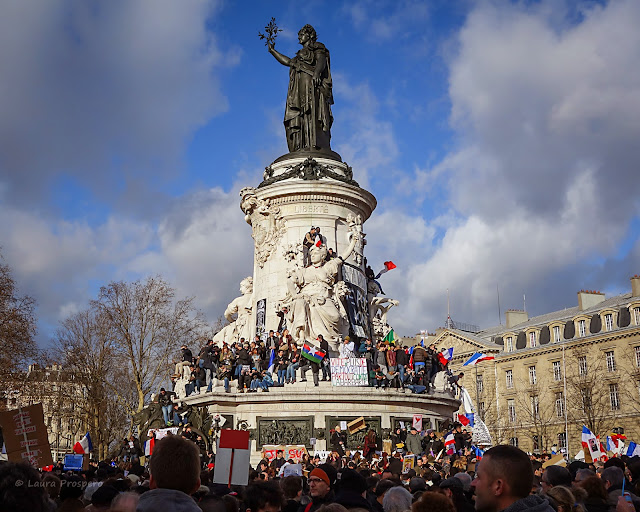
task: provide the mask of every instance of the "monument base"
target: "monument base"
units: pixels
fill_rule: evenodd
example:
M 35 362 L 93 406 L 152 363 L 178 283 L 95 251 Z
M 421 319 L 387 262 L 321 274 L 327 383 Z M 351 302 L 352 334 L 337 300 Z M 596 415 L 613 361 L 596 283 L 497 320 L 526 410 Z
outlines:
M 212 392 L 189 396 L 184 401 L 188 406 L 206 407 L 211 415 L 220 415 L 225 421 L 221 428 L 245 429 L 251 432 L 251 463 L 255 466 L 262 457 L 262 448 L 266 445 L 305 445 L 308 452 L 331 450 L 330 442 L 331 432 L 341 422 L 350 422 L 364 416 L 367 427 L 348 437 L 347 447 L 352 450 L 362 449 L 364 435 L 372 428 L 377 432 L 380 445 L 401 422 L 409 429 L 414 415 L 422 415 L 423 429 L 440 430 L 440 426 L 458 410 L 460 403 L 448 388 L 441 373 L 436 380 L 436 391 L 431 394 L 414 394 L 410 390 L 380 389 L 369 387 L 334 387 L 330 381 L 320 382 L 317 387 L 311 382 L 298 382 L 281 387 L 271 387 L 268 392 L 240 393 L 236 388 L 236 382 L 231 383 L 231 393 L 225 393 L 221 385 L 216 386 Z M 310 443 L 315 438 L 315 445 Z

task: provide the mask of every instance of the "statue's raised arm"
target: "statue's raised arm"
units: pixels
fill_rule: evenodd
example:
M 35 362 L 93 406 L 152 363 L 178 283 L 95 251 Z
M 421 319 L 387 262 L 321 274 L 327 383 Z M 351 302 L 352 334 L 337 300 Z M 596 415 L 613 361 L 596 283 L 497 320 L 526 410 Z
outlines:
M 285 109 L 284 123 L 288 147 L 290 152 L 302 150 L 330 150 L 331 128 L 333 120 L 331 109 L 333 102 L 329 52 L 323 44 L 317 41 L 317 35 L 314 28 L 307 24 L 298 32 L 298 40 L 303 47 L 291 58 L 275 50 L 275 38 L 266 38 L 268 50 L 278 62 L 290 68 L 290 78 Z

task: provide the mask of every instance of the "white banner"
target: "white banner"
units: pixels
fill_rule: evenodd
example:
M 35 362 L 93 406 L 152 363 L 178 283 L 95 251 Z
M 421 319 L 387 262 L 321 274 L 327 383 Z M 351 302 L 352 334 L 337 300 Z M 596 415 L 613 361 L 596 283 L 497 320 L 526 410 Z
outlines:
M 331 381 L 333 386 L 368 386 L 368 375 L 366 362 L 366 358 L 331 358 L 330 362 L 331 374 Z

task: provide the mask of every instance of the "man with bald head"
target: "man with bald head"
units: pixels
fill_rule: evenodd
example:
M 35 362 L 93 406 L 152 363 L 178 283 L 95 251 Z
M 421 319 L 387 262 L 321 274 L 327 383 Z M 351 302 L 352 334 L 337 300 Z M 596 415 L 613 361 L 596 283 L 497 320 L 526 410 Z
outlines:
M 528 456 L 521 450 L 515 447 L 506 445 L 499 445 L 487 451 L 477 466 L 476 476 L 471 485 L 475 488 L 475 509 L 479 512 L 497 512 L 501 511 L 510 512 L 555 512 L 545 498 L 535 495 L 530 495 L 533 479 L 533 469 Z

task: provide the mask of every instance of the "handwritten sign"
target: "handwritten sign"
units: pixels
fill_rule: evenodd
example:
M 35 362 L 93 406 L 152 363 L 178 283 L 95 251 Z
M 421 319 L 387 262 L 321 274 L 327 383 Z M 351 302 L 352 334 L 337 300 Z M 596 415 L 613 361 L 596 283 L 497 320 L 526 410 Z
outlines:
M 333 386 L 368 386 L 368 372 L 365 358 L 331 358 L 330 362 L 331 374 L 331 381 Z
M 27 461 L 34 466 L 40 468 L 53 464 L 47 430 L 45 425 L 42 404 L 38 403 L 28 407 L 7 411 L 0 413 L 0 426 L 2 426 L 8 460 L 14 462 Z
M 296 462 L 301 460 L 306 451 L 305 445 L 264 445 L 262 451 L 263 458 L 266 458 L 270 462 L 274 460 L 277 455 L 277 451 L 284 450 L 284 459 L 287 460 L 292 459 Z

